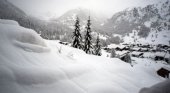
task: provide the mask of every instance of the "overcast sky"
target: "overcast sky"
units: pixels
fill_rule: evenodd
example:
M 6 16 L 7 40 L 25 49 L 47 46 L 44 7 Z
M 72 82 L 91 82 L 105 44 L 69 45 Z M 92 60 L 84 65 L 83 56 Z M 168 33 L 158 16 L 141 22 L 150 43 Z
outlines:
M 106 14 L 109 18 L 110 17 L 116 12 L 120 11 L 129 7 L 140 6 L 147 6 L 145 5 L 155 3 L 162 0 L 8 0 L 28 14 L 31 15 L 38 17 L 46 18 L 53 17 L 53 16 L 58 17 L 60 16 L 67 11 L 71 9 L 77 8 L 78 7 L 82 7 L 90 9 L 90 10 Z

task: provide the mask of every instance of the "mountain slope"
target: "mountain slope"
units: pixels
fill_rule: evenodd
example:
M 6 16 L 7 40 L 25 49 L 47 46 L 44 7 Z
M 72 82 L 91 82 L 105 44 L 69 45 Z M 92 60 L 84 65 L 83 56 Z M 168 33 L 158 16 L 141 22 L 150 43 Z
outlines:
M 47 21 L 35 18 L 36 17 L 29 16 L 20 9 L 15 6 L 11 3 L 6 0 L 0 0 L 0 19 L 8 19 L 17 21 L 19 24 L 20 25 L 27 28 L 34 29 L 37 33 L 41 34 L 42 37 L 48 39 L 61 39 L 60 37 L 65 34 L 68 33 L 70 33 L 71 29 L 66 26 L 56 22 L 51 21 L 47 22 Z
M 56 21 L 60 21 L 59 22 L 68 26 L 73 29 L 74 27 L 76 17 L 79 17 L 80 21 L 80 24 L 83 29 L 87 23 L 87 21 L 90 15 L 90 17 L 92 23 L 92 27 L 97 28 L 106 20 L 106 17 L 104 15 L 100 14 L 100 15 L 94 12 L 87 9 L 81 8 L 76 8 L 78 9 L 73 9 L 68 11 L 62 15 L 62 16 L 56 19 Z
M 98 32 L 104 36 L 106 37 L 107 41 L 106 42 L 110 43 L 114 43 L 116 42 L 118 43 L 123 42 L 121 41 L 119 36 L 122 36 L 122 40 L 124 36 L 128 37 L 129 33 L 133 33 L 133 31 L 136 31 L 139 38 L 152 38 L 152 41 L 158 42 L 159 40 L 159 38 L 153 40 L 153 38 L 149 36 L 155 35 L 161 33 L 160 31 L 165 31 L 165 32 L 170 30 L 170 6 L 169 8 L 170 2 L 167 0 L 167 1 L 163 1 L 157 4 L 149 5 L 148 5 L 145 7 L 137 7 L 126 9 L 115 14 L 111 18 L 106 21 L 106 18 L 100 16 L 96 16 L 93 12 L 93 14 L 89 14 L 91 15 L 92 31 L 94 32 Z M 64 15 L 57 19 L 57 22 L 61 22 L 60 23 L 65 25 L 72 29 L 74 29 L 74 25 L 76 16 L 78 16 L 80 18 L 80 22 L 82 31 L 84 31 L 84 29 L 86 25 L 86 21 L 88 18 L 89 11 L 85 9 L 80 9 L 82 8 L 78 9 L 74 9 L 67 12 Z M 165 37 L 160 35 L 162 39 L 161 40 Z M 151 39 L 146 39 L 150 41 L 147 42 L 151 42 Z
M 160 2 L 159 4 L 147 5 L 147 6 L 143 8 L 139 7 L 131 9 L 127 9 L 123 11 L 117 13 L 112 16 L 112 18 L 107 21 L 102 28 L 104 29 L 102 30 L 109 32 L 107 33 L 118 34 L 124 35 L 131 32 L 133 31 L 131 30 L 138 30 L 139 32 L 139 34 L 138 35 L 142 37 L 147 37 L 152 28 L 153 29 L 160 31 L 165 30 L 170 30 L 170 6 L 169 8 L 170 2 L 168 0 L 165 2 Z
M 0 18 L 3 19 L 7 19 L 18 20 L 23 18 L 26 17 L 26 14 L 21 10 L 15 6 L 11 3 L 6 0 L 0 0 Z

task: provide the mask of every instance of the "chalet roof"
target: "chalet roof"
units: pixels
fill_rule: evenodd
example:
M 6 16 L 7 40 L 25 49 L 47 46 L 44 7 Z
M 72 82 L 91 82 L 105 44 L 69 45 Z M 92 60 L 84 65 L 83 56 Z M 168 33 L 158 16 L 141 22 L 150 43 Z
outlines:
M 169 71 L 170 71 L 170 67 L 164 66 L 159 69 L 163 68 Z
M 170 58 L 170 54 L 168 53 L 161 52 L 157 52 L 156 51 L 155 56 L 165 57 L 166 58 Z

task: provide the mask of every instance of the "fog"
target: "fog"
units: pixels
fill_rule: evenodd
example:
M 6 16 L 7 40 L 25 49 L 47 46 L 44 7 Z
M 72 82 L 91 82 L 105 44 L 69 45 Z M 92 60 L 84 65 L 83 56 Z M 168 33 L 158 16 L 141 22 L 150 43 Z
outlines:
M 29 15 L 31 15 L 37 17 L 44 18 L 42 19 L 47 19 L 53 17 L 58 17 L 60 16 L 67 11 L 71 9 L 74 9 L 78 7 L 86 8 L 90 10 L 91 11 L 95 11 L 95 12 L 104 14 L 108 17 L 111 17 L 114 13 L 130 7 L 138 6 L 142 6 L 142 7 L 147 5 L 148 4 L 156 3 L 157 2 L 162 0 L 7 0 L 13 3 L 15 5 L 20 8 Z

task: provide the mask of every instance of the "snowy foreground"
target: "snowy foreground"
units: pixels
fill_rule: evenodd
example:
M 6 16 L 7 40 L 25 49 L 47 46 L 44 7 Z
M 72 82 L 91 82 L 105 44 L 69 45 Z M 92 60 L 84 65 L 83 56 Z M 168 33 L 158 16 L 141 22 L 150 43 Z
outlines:
M 156 63 L 151 60 L 144 59 L 136 60 L 137 64 L 133 67 L 129 64 L 122 61 L 116 58 L 112 58 L 100 57 L 92 55 L 86 55 L 83 51 L 59 44 L 58 41 L 51 41 L 43 40 L 34 30 L 24 28 L 20 26 L 14 21 L 10 21 L 0 20 L 0 82 L 0 93 L 138 93 L 141 88 L 148 87 L 165 80 L 164 78 L 157 76 L 156 71 L 161 67 L 165 65 L 160 62 Z

